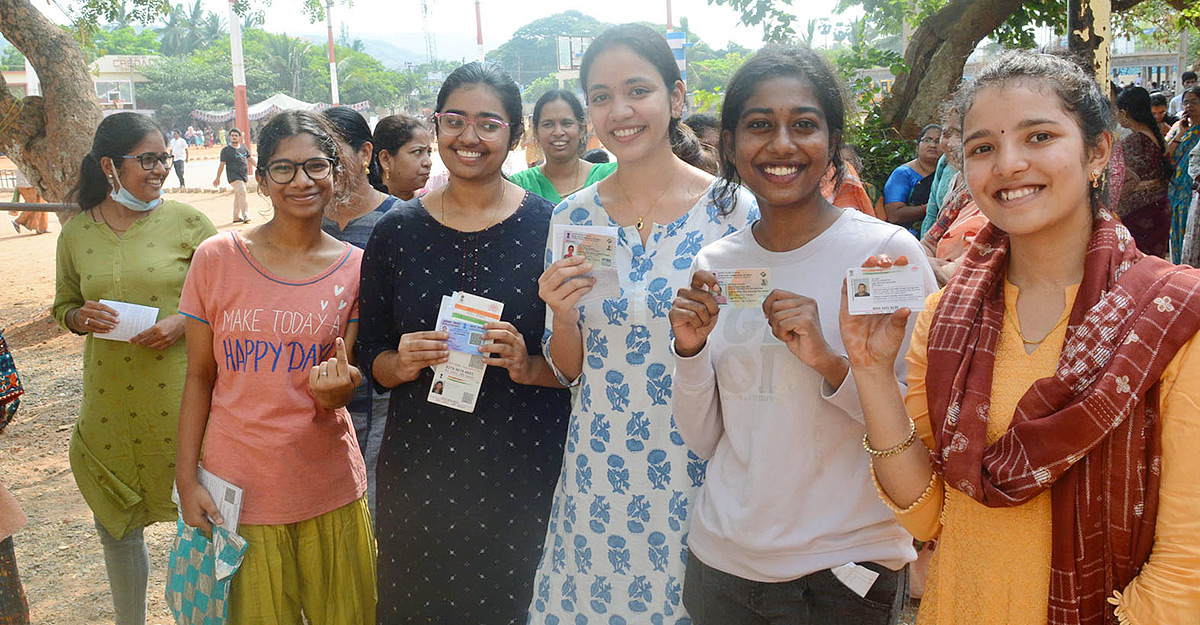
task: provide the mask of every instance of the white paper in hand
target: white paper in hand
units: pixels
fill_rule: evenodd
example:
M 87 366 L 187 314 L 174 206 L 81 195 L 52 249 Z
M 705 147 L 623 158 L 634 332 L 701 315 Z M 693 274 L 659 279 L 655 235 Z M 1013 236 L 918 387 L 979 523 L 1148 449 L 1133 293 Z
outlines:
M 123 302 L 101 299 L 99 303 L 118 311 L 118 322 L 116 327 L 105 333 L 93 333 L 94 337 L 102 339 L 125 342 L 154 325 L 157 321 L 159 308 Z

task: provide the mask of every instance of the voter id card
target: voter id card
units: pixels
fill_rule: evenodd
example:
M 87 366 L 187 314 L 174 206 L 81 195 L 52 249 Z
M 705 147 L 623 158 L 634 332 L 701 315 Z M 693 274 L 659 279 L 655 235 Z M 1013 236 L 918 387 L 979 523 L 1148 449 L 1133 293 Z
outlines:
M 860 267 L 850 268 L 847 272 L 847 283 L 848 312 L 852 315 L 889 314 L 901 308 L 908 308 L 915 312 L 924 310 L 926 294 L 924 277 L 920 265 L 914 264 L 886 267 Z
M 758 269 L 719 269 L 710 271 L 716 276 L 717 285 L 710 290 L 718 306 L 740 308 L 761 306 L 763 302 L 772 290 L 771 283 L 770 269 L 762 268 Z

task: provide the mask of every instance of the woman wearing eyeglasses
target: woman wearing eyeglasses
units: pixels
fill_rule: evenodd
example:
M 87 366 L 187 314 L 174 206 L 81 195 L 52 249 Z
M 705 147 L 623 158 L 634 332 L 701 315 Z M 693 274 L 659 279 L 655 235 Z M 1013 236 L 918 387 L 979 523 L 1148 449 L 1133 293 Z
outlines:
M 180 409 L 179 448 L 175 475 L 183 522 L 206 531 L 223 521 L 208 492 L 197 482 L 197 465 L 244 489 L 238 532 L 249 544 L 242 563 L 232 581 L 229 623 L 257 625 L 292 625 L 304 622 L 325 625 L 360 625 L 375 621 L 375 547 L 366 496 L 366 469 L 346 407 L 363 376 L 347 356 L 357 330 L 357 297 L 362 250 L 321 231 L 323 213 L 351 191 L 333 128 L 320 116 L 306 111 L 288 111 L 275 115 L 259 132 L 257 183 L 271 201 L 273 218 L 263 225 L 214 237 L 197 250 L 179 306 L 188 319 L 188 371 Z
M 92 511 L 103 548 L 118 625 L 144 624 L 149 564 L 142 527 L 154 522 L 175 520 L 176 512 L 171 497 L 178 413 L 185 372 L 184 319 L 177 311 L 180 294 L 195 249 L 217 231 L 207 217 L 191 206 L 161 199 L 161 188 L 172 162 L 162 130 L 148 117 L 124 111 L 105 118 L 97 128 L 91 150 L 82 160 L 78 186 L 72 193 L 84 212 L 64 224 L 57 246 L 57 277 L 53 316 L 65 329 L 86 336 L 83 369 L 83 394 L 69 452 L 72 471 L 80 491 Z M 128 339 L 102 341 L 123 319 L 105 300 L 155 307 L 157 322 Z
M 539 352 L 546 314 L 537 285 L 553 205 L 503 178 L 501 166 L 522 135 L 520 91 L 510 77 L 496 67 L 472 62 L 450 73 L 438 94 L 435 121 L 439 153 L 450 174 L 447 185 L 392 209 L 375 227 L 364 253 L 360 301 L 362 319 L 356 355 L 380 391 L 393 389 L 377 471 L 377 526 L 379 542 L 379 623 L 525 623 L 551 495 L 561 465 L 570 398 Z M 449 334 L 436 325 L 441 299 L 456 290 L 503 302 L 501 321 L 487 324 L 481 353 L 488 366 L 472 412 L 460 411 L 427 401 L 432 391 L 438 398 L 463 399 L 463 391 L 446 382 L 437 387 L 432 367 L 447 363 Z

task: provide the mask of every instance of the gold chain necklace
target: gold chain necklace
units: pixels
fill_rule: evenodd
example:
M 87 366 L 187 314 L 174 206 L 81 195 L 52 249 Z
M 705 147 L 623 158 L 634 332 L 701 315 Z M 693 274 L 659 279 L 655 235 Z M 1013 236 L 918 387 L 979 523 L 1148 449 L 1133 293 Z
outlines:
M 1042 343 L 1060 327 L 1064 323 L 1069 320 L 1070 316 L 1069 314 L 1065 316 L 1061 319 L 1044 335 L 1042 339 L 1035 341 L 1028 340 L 1021 331 L 1019 321 L 1014 313 L 1014 319 L 1011 323 L 1024 344 L 1029 345 L 1038 345 Z
M 670 181 L 663 189 L 655 200 L 643 214 L 639 215 L 635 226 L 637 231 L 642 231 L 644 224 L 644 218 L 651 213 L 665 194 L 673 185 L 678 169 L 673 173 Z M 633 209 L 634 204 L 631 198 L 620 179 L 619 173 L 613 173 L 613 177 L 618 185 L 631 209 Z

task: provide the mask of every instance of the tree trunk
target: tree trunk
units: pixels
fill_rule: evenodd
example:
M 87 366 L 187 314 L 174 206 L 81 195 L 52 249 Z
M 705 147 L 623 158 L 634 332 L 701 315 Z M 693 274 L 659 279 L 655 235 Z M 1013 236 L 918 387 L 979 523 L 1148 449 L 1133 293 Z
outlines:
M 19 100 L 11 95 L 5 82 L 0 75 L 0 149 L 22 169 L 34 187 L 51 202 L 65 201 L 66 194 L 77 182 L 81 159 L 90 149 L 94 131 L 102 116 L 95 96 L 93 82 L 78 46 L 70 34 L 49 20 L 27 0 L 0 0 L 0 33 L 27 58 L 38 74 L 43 95 L 29 97 Z
M 941 103 L 958 88 L 967 58 L 979 43 L 1003 23 L 1021 4 L 1020 0 L 951 0 L 942 9 L 922 22 L 915 32 L 905 54 L 905 61 L 910 71 L 897 77 L 890 96 L 882 105 L 882 117 L 884 122 L 898 129 L 903 136 L 915 138 L 925 124 L 937 121 L 937 110 Z

